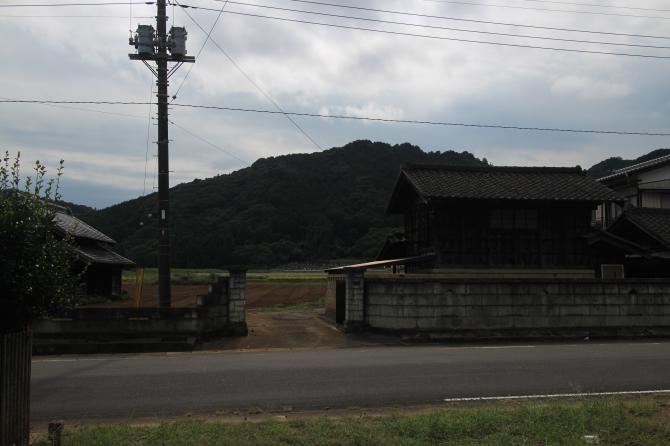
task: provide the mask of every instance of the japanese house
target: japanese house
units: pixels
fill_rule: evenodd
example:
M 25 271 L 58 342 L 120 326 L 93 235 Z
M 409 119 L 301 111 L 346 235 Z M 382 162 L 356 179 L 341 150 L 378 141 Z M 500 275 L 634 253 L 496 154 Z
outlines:
M 619 274 L 628 277 L 670 277 L 670 155 L 666 155 L 614 171 L 598 181 L 614 190 L 626 200 L 622 203 L 602 203 L 594 213 L 594 225 L 602 230 L 592 234 L 588 241 L 599 251 L 603 264 L 617 266 L 620 270 Z
M 595 217 L 596 223 L 603 228 L 609 227 L 624 210 L 633 207 L 639 208 L 670 209 L 670 154 L 620 169 L 615 170 L 609 175 L 602 177 L 598 181 L 612 189 L 620 195 L 625 198 L 625 202 L 604 204 L 598 207 Z
M 84 279 L 86 294 L 109 297 L 121 295 L 121 275 L 124 267 L 134 267 L 135 263 L 112 250 L 116 243 L 113 239 L 74 216 L 66 208 L 58 207 L 54 217 L 57 234 L 61 236 L 69 235 L 73 238 L 74 246 L 79 262 L 79 267 L 85 268 Z
M 388 213 L 404 215 L 404 236 L 395 235 L 386 245 L 379 260 L 390 260 L 390 254 L 397 259 L 432 255 L 431 260 L 407 266 L 408 270 L 485 276 L 495 275 L 527 277 L 594 277 L 596 260 L 585 237 L 591 230 L 592 212 L 602 203 L 619 203 L 623 200 L 608 187 L 590 178 L 579 168 L 529 167 L 471 167 L 408 165 L 402 167 L 387 209 Z

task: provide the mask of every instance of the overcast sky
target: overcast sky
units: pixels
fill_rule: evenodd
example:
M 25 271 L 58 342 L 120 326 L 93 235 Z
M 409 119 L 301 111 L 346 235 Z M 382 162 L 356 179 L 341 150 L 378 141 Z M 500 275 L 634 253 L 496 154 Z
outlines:
M 451 122 L 655 132 L 670 132 L 670 60 L 519 48 L 343 29 L 224 13 L 211 36 L 257 85 L 288 111 Z M 0 58 L 0 97 L 14 99 L 148 101 L 153 77 L 145 66 L 129 60 L 129 25 L 152 24 L 156 6 L 137 5 L 128 6 L 0 8 Z M 285 0 L 247 0 L 256 4 L 425 25 L 433 28 L 380 23 L 229 4 L 224 10 L 433 36 L 583 50 L 670 56 L 670 49 L 632 47 L 521 38 L 436 29 L 442 27 L 559 38 L 670 47 L 670 2 L 664 0 L 598 2 L 620 8 L 575 5 L 596 0 L 476 0 L 466 3 L 418 0 L 331 0 L 336 3 L 423 14 L 547 27 L 648 35 L 667 38 L 645 38 L 527 28 L 345 9 Z M 65 159 L 64 199 L 101 208 L 154 190 L 156 126 L 149 119 L 156 107 L 83 105 L 70 108 L 40 105 L 0 104 L 0 149 L 21 152 L 25 169 L 38 158 L 54 171 L 60 158 Z M 367 122 L 298 117 L 294 118 L 322 148 L 340 146 L 357 139 L 415 143 L 425 150 L 467 150 L 498 165 L 547 165 L 588 167 L 609 156 L 632 158 L 661 147 L 670 147 L 669 138 L 537 132 Z M 283 116 L 173 107 L 170 137 L 171 184 L 228 173 L 262 157 L 319 150 Z M 275 110 L 273 105 L 210 41 L 204 48 L 175 102 Z M 196 55 L 206 36 L 180 9 L 169 8 L 170 24 L 187 27 L 189 55 Z M 187 10 L 208 31 L 217 17 L 216 11 Z M 182 0 L 182 4 L 218 9 L 224 4 L 211 0 Z M 171 78 L 170 93 L 174 93 L 190 67 L 185 65 Z M 29 3 L 25 0 L 3 0 L 0 5 Z M 218 149 L 192 136 L 189 131 L 214 144 Z

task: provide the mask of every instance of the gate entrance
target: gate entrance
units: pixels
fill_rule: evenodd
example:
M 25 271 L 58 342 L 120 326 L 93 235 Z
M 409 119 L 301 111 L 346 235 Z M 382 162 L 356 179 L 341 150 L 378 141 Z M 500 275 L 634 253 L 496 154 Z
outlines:
M 338 280 L 336 283 L 336 323 L 340 324 L 344 323 L 345 318 L 346 299 L 345 301 L 346 294 L 346 285 L 345 281 Z

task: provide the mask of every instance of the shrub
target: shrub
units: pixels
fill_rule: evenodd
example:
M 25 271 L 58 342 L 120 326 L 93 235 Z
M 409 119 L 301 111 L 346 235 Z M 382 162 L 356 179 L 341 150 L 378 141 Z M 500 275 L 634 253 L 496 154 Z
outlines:
M 55 209 L 51 203 L 60 199 L 59 182 L 63 169 L 63 160 L 59 165 L 55 178 L 46 180 L 46 167 L 37 161 L 34 167 L 34 175 L 21 178 L 20 169 L 20 152 L 12 159 L 6 151 L 0 167 L 0 289 L 0 331 L 9 332 L 23 329 L 35 318 L 72 305 L 77 295 L 79 278 L 75 271 L 76 258 L 69 238 L 56 236 L 54 218 Z

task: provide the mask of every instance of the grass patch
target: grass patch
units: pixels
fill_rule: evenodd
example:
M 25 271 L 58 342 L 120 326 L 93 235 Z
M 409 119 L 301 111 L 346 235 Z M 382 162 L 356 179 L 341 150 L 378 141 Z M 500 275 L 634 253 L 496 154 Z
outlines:
M 642 397 L 638 398 L 604 398 L 570 401 L 503 403 L 481 406 L 465 405 L 433 410 L 428 413 L 375 417 L 330 419 L 323 417 L 286 422 L 270 421 L 255 423 L 230 424 L 196 421 L 167 423 L 155 426 L 134 427 L 126 425 L 119 425 L 66 429 L 63 444 L 79 446 L 116 445 L 142 446 L 147 445 L 179 446 L 186 445 L 278 445 L 378 446 L 401 445 L 501 445 L 573 445 L 587 444 L 583 437 L 587 435 L 597 435 L 599 445 L 670 445 L 669 406 L 670 400 L 666 397 Z M 47 440 L 41 437 L 36 444 L 45 446 Z

